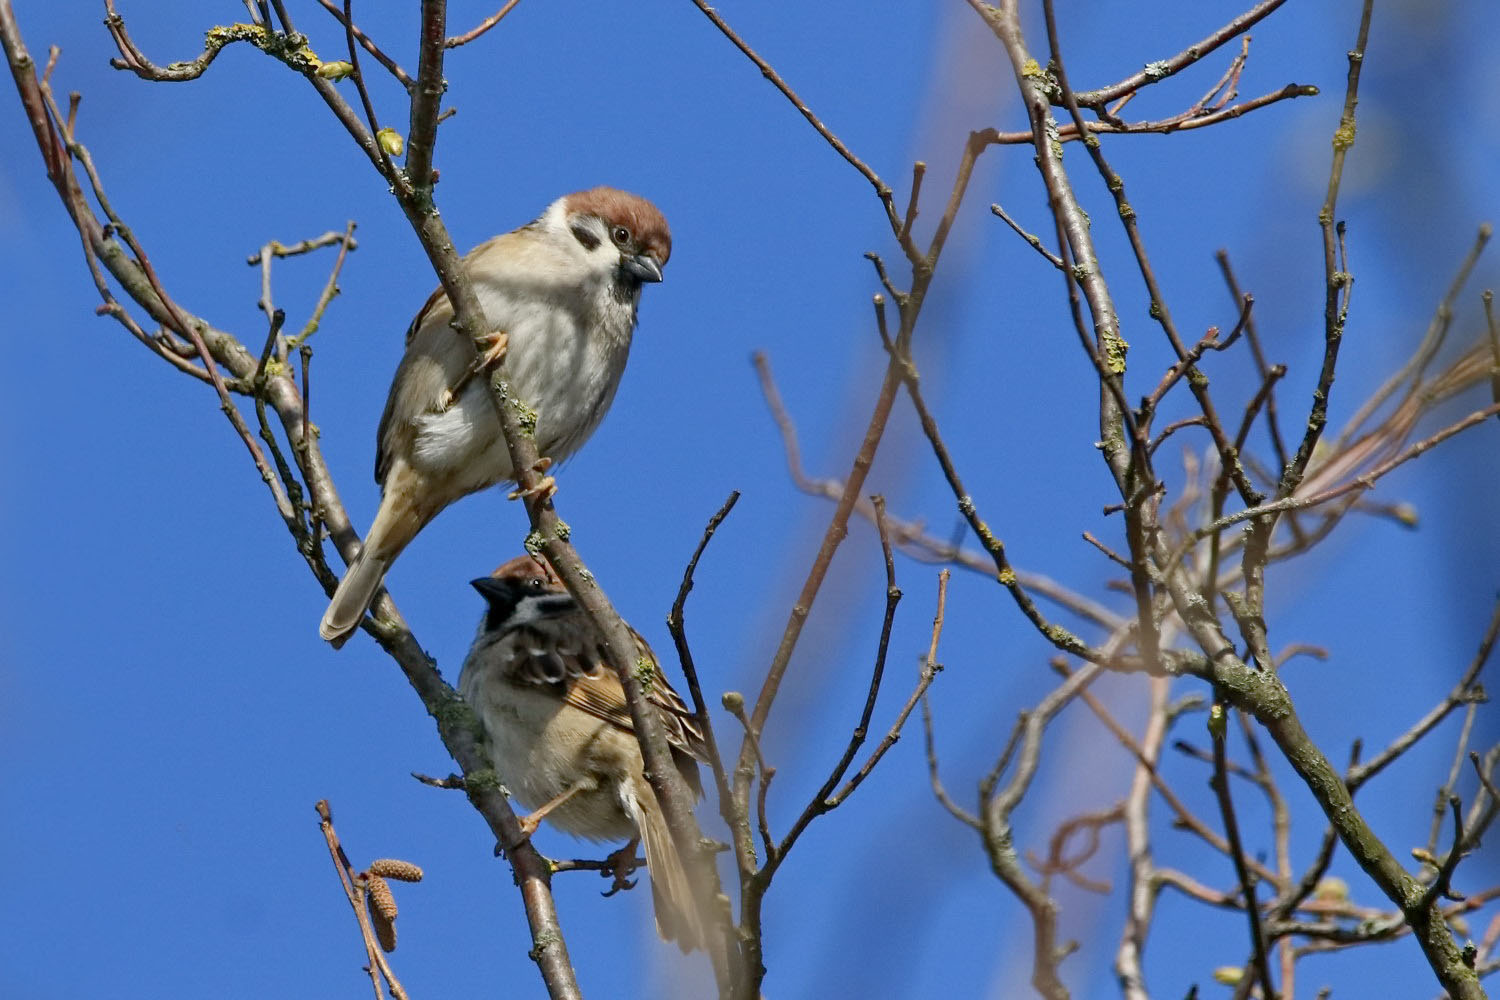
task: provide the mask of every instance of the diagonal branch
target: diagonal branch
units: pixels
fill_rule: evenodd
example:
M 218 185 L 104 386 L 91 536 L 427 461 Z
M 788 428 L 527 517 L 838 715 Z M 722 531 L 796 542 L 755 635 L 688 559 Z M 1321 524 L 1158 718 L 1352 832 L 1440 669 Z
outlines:
M 870 183 L 885 210 L 888 222 L 910 256 L 915 256 L 915 249 L 909 238 L 909 232 L 896 208 L 891 188 L 861 159 L 850 150 L 818 117 L 772 66 L 741 38 L 706 0 L 691 0 L 694 4 L 727 39 L 755 64 L 765 78 L 784 96 L 835 151 Z
M 1259 4 L 1236 17 L 1214 32 L 1167 59 L 1148 63 L 1144 69 L 1111 85 L 1075 94 L 1077 101 L 1082 106 L 1098 107 L 1124 96 L 1133 94 L 1146 87 L 1165 79 L 1198 61 L 1235 37 L 1243 33 L 1280 7 L 1286 0 L 1263 0 Z

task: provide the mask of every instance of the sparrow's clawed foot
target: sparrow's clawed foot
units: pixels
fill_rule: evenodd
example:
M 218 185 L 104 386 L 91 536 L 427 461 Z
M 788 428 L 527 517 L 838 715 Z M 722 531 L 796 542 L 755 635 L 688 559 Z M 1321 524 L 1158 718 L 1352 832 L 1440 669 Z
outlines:
M 477 375 L 485 374 L 505 355 L 510 339 L 504 330 L 495 330 L 480 336 L 477 340 L 485 345 L 452 386 L 445 389 L 440 398 L 439 412 L 446 412 L 460 396 L 470 381 Z
M 486 371 L 500 360 L 504 355 L 508 346 L 509 340 L 508 334 L 503 330 L 494 330 L 480 336 L 476 343 L 482 342 L 485 346 L 470 367 L 471 371 L 475 373 Z
M 605 858 L 605 867 L 601 869 L 601 876 L 612 879 L 611 888 L 600 895 L 607 898 L 620 891 L 634 888 L 638 882 L 628 877 L 644 864 L 645 859 L 637 857 L 636 852 L 639 841 L 637 837 Z
M 545 474 L 553 463 L 552 458 L 542 457 L 532 467 L 533 471 L 539 474 L 543 474 L 543 478 L 530 488 L 514 490 L 508 494 L 508 499 L 515 500 L 525 497 L 537 497 L 544 502 L 551 499 L 557 493 L 557 487 L 554 477 Z

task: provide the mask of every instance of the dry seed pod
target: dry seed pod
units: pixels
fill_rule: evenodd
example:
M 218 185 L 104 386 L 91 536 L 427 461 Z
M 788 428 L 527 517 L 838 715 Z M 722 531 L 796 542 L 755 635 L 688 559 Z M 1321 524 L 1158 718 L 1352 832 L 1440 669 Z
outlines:
M 368 870 L 371 874 L 389 879 L 393 879 L 413 883 L 420 882 L 423 877 L 423 870 L 415 864 L 400 859 L 378 859 L 371 863 Z
M 367 883 L 371 909 L 373 913 L 378 913 L 388 921 L 394 922 L 398 912 L 396 903 L 389 884 L 378 874 L 373 874 L 368 875 Z

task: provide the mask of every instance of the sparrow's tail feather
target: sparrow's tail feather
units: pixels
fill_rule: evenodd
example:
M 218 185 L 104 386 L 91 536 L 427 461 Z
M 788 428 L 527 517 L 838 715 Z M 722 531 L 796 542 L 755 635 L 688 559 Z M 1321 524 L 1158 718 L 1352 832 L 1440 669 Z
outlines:
M 325 640 L 334 641 L 345 637 L 357 627 L 379 588 L 390 563 L 388 559 L 375 557 L 365 548 L 350 564 L 340 582 L 321 620 L 320 635 Z
M 685 954 L 701 945 L 701 934 L 691 885 L 652 788 L 639 781 L 636 797 L 627 795 L 627 805 L 640 833 L 649 871 L 658 933 L 665 940 L 674 941 Z
M 362 550 L 348 566 L 319 625 L 322 639 L 336 642 L 355 630 L 380 587 L 388 568 L 420 530 L 435 516 L 438 508 L 431 504 L 427 484 L 409 468 L 398 464 L 387 476 L 381 505 L 365 539 Z

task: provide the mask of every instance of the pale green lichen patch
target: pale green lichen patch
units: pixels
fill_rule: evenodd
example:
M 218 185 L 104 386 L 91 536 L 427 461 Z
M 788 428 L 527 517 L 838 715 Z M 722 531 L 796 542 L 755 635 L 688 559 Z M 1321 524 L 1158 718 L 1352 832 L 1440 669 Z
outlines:
M 535 962 L 540 963 L 543 953 L 548 949 L 558 944 L 561 940 L 560 935 L 549 929 L 536 932 L 533 948 L 528 951 L 528 957 Z
M 1334 133 L 1332 142 L 1334 150 L 1339 151 L 1346 150 L 1354 145 L 1356 136 L 1356 124 L 1352 118 L 1342 124 Z
M 434 700 L 428 706 L 429 711 L 437 723 L 441 733 L 452 733 L 466 730 L 480 738 L 485 737 L 483 727 L 478 718 L 469 705 L 455 692 L 450 692 L 445 696 Z
M 316 73 L 323 64 L 308 45 L 306 36 L 295 32 L 285 34 L 269 31 L 259 25 L 242 23 L 211 27 L 205 34 L 206 55 L 212 56 L 227 45 L 241 41 L 248 42 L 299 72 Z M 173 63 L 168 69 L 184 68 L 189 64 Z
M 1080 641 L 1069 631 L 1057 625 L 1051 625 L 1044 628 L 1044 633 L 1047 638 L 1056 645 L 1063 646 L 1074 646 L 1081 645 Z
M 634 674 L 642 689 L 643 693 L 649 693 L 655 685 L 657 674 L 657 666 L 654 660 L 646 656 L 640 656 L 635 659 Z
M 522 433 L 528 436 L 534 436 L 539 418 L 539 413 L 516 397 L 510 397 L 508 401 L 517 415 Z
M 464 777 L 465 788 L 471 795 L 486 792 L 496 792 L 506 795 L 508 791 L 503 784 L 498 774 L 493 769 L 485 768 L 468 772 Z
M 1106 369 L 1113 374 L 1122 374 L 1126 369 L 1126 357 L 1129 345 L 1119 334 L 1116 329 L 1110 328 L 1102 332 L 1101 338 Z
M 1063 148 L 1060 136 L 1059 127 L 1056 120 L 1049 114 L 1043 124 L 1045 137 L 1054 158 L 1060 161 L 1063 157 Z

